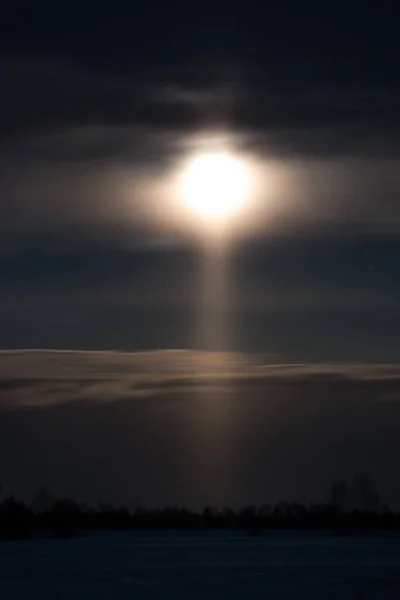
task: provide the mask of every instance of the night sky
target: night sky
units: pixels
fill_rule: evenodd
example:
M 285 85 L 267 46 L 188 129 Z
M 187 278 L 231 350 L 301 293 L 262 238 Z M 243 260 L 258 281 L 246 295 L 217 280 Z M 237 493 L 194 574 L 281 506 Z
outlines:
M 393 2 L 363 3 L 279 2 L 255 10 L 242 3 L 222 9 L 215 5 L 159 1 L 119 11 L 114 4 L 74 10 L 73 5 L 4 9 L 0 22 L 0 477 L 5 490 L 29 499 L 38 486 L 81 499 L 157 505 L 176 504 L 196 505 L 320 499 L 333 479 L 364 471 L 371 473 L 389 502 L 400 505 L 400 480 L 394 461 L 400 450 L 400 281 L 398 275 L 400 240 L 400 104 L 398 18 Z M 193 218 L 185 220 L 174 205 L 171 176 L 186 157 L 212 139 L 226 139 L 235 151 L 255 162 L 261 179 L 251 218 L 231 237 L 215 271 L 210 245 Z M 221 335 L 210 335 L 220 321 Z

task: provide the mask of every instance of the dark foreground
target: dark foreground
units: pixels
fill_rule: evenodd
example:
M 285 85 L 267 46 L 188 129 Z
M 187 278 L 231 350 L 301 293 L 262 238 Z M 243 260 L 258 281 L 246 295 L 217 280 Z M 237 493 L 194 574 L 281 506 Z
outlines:
M 0 542 L 0 586 L 2 599 L 69 599 L 182 598 L 199 599 L 244 598 L 371 599 L 400 597 L 400 535 L 396 533 L 356 537 L 335 536 L 328 533 L 272 532 L 259 537 L 252 537 L 240 532 L 164 532 L 92 533 L 80 538 Z

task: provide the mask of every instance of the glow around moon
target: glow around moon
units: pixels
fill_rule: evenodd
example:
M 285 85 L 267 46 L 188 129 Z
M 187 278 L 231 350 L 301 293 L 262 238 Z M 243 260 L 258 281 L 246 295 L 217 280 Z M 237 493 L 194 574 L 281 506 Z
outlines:
M 182 198 L 187 207 L 203 219 L 212 222 L 222 222 L 230 219 L 239 213 L 249 199 L 251 188 L 251 176 L 246 164 L 238 159 L 233 155 L 223 152 L 211 152 L 198 155 L 191 159 L 184 170 L 182 176 L 181 188 Z
M 144 222 L 150 231 L 155 229 L 162 234 L 196 240 L 201 244 L 205 242 L 215 245 L 220 240 L 231 243 L 236 239 L 275 229 L 279 216 L 295 209 L 294 193 L 297 189 L 295 171 L 288 165 L 272 160 L 261 159 L 256 153 L 243 151 L 237 141 L 209 135 L 202 138 L 189 139 L 183 143 L 176 157 L 159 176 L 144 179 L 133 191 L 130 175 L 125 186 L 124 204 L 127 218 L 132 210 L 133 201 L 141 226 Z

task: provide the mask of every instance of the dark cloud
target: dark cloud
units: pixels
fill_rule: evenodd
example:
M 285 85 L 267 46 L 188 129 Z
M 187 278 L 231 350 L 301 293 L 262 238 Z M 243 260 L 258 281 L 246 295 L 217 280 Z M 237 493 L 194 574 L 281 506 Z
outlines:
M 240 133 L 251 132 L 251 142 L 260 134 L 259 143 L 277 154 L 332 155 L 399 152 L 393 133 L 398 129 L 399 92 L 397 70 L 399 52 L 395 6 L 384 4 L 376 11 L 356 1 L 328 8 L 312 0 L 307 6 L 292 2 L 249 10 L 231 7 L 228 11 L 214 6 L 211 13 L 203 7 L 191 8 L 178 2 L 174 7 L 161 4 L 121 13 L 98 10 L 64 11 L 63 18 L 52 18 L 52 9 L 27 11 L 22 16 L 10 6 L 0 26 L 0 53 L 3 57 L 0 67 L 3 93 L 2 130 L 12 132 L 38 131 L 103 125 L 187 132 L 199 127 L 229 127 Z M 106 140 L 98 145 L 97 153 L 121 151 L 108 147 Z
M 4 90 L 2 116 L 0 124 L 4 139 L 14 139 L 11 149 L 22 158 L 53 160 L 150 160 L 157 162 L 179 136 L 189 135 L 202 129 L 231 129 L 245 146 L 283 158 L 289 156 L 301 157 L 364 156 L 379 158 L 399 155 L 395 132 L 399 129 L 400 90 L 396 81 L 341 81 L 332 73 L 328 84 L 317 77 L 295 78 L 296 64 L 292 67 L 289 84 L 284 81 L 272 81 L 244 68 L 227 68 L 225 74 L 216 72 L 214 78 L 206 77 L 206 70 L 192 66 L 198 81 L 190 81 L 181 70 L 156 72 L 151 81 L 133 72 L 116 73 L 79 68 L 73 63 L 28 57 L 19 59 L 7 58 L 0 62 L 0 81 Z
M 317 230 L 320 225 L 353 231 L 397 232 L 399 225 L 397 202 L 400 189 L 398 170 L 398 143 L 400 88 L 389 70 L 383 78 L 371 78 L 361 69 L 358 76 L 347 77 L 316 58 L 280 58 L 281 77 L 276 77 L 272 67 L 266 70 L 248 61 L 232 61 L 225 67 L 168 63 L 145 76 L 146 70 L 97 68 L 56 53 L 51 58 L 45 54 L 15 55 L 5 53 L 0 61 L 0 83 L 4 92 L 0 125 L 2 150 L 0 160 L 1 224 L 6 245 L 22 238 L 30 245 L 32 235 L 38 237 L 56 231 L 55 239 L 74 240 L 90 236 L 96 239 L 132 239 L 136 236 L 185 234 L 185 227 L 178 217 L 160 209 L 171 201 L 166 192 L 168 179 L 181 159 L 197 145 L 199 136 L 225 132 L 237 149 L 258 160 L 261 170 L 276 169 L 278 182 L 274 195 L 273 227 L 282 232 L 288 225 L 293 230 Z M 263 188 L 258 199 L 260 218 L 257 223 L 258 230 L 264 231 L 271 217 L 267 209 L 271 199 Z M 324 69 L 331 69 L 329 77 L 321 76 Z M 262 184 L 267 190 L 268 178 Z
M 224 95 L 224 86 L 215 88 L 182 89 L 179 82 L 164 80 L 161 75 L 159 80 L 147 81 L 133 73 L 114 74 L 85 70 L 67 63 L 37 59 L 28 57 L 24 59 L 3 59 L 0 63 L 0 80 L 5 92 L 4 107 L 0 128 L 5 136 L 49 133 L 55 141 L 73 142 L 79 150 L 79 143 L 88 151 L 92 146 L 92 158 L 112 157 L 125 149 L 127 157 L 136 150 L 136 157 L 144 153 L 143 143 L 147 141 L 143 132 L 151 139 L 155 133 L 177 133 L 181 130 L 191 131 L 201 124 L 202 104 L 218 102 L 219 97 Z M 45 147 L 46 139 L 36 141 L 37 148 Z M 28 140 L 33 152 L 35 141 Z M 67 135 L 65 140 L 59 137 L 64 131 Z M 25 101 L 29 92 L 30 102 Z

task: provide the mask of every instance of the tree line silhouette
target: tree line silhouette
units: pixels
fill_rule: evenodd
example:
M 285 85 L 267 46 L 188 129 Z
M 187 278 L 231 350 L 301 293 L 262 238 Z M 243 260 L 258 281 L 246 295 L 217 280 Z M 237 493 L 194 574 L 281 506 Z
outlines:
M 131 530 L 244 530 L 254 536 L 268 530 L 283 529 L 327 530 L 345 534 L 368 532 L 379 530 L 390 531 L 400 530 L 400 512 L 383 505 L 377 490 L 368 476 L 359 474 L 350 482 L 342 480 L 334 482 L 329 491 L 326 503 L 309 504 L 282 502 L 275 505 L 246 506 L 236 510 L 228 508 L 205 507 L 202 511 L 195 511 L 180 507 L 168 507 L 160 509 L 147 509 L 139 506 L 131 512 L 125 505 L 117 508 L 109 504 L 100 504 L 95 508 L 64 498 L 53 498 L 44 490 L 39 491 L 30 505 L 16 500 L 13 496 L 5 497 L 0 503 L 0 538 L 5 539 L 23 539 L 31 537 L 59 536 L 68 537 L 92 531 Z

